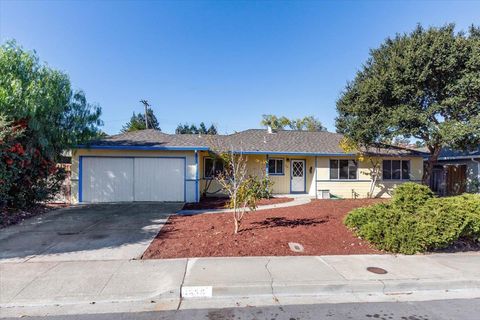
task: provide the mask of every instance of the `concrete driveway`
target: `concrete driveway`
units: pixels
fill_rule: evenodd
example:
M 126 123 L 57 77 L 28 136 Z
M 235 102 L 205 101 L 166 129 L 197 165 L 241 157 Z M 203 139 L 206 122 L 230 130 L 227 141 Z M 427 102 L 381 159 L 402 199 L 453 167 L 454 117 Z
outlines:
M 182 203 L 126 203 L 124 204 L 103 204 L 82 206 L 56 210 L 42 216 L 28 220 L 18 225 L 0 230 L 0 262 L 13 262 L 99 260 L 133 259 L 140 257 L 165 223 L 169 215 L 182 208 Z

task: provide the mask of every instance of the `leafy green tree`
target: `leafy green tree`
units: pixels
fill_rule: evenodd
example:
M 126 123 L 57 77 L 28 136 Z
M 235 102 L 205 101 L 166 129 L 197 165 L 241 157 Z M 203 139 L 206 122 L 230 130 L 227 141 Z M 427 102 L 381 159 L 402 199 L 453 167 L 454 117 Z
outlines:
M 424 179 L 427 183 L 434 164 L 438 159 L 442 147 L 451 147 L 459 149 L 475 148 L 480 142 L 480 28 L 473 26 L 466 32 L 455 32 L 454 24 L 426 29 L 419 26 L 412 32 L 407 34 L 398 34 L 393 38 L 389 38 L 378 48 L 370 51 L 370 57 L 356 76 L 353 82 L 349 83 L 337 103 L 338 116 L 336 120 L 337 130 L 359 146 L 368 146 L 384 141 L 390 141 L 397 137 L 414 138 L 425 144 L 431 155 Z
M 290 126 L 291 122 L 289 119 L 283 116 L 282 117 L 278 117 L 275 115 L 269 114 L 266 114 L 262 115 L 261 125 L 266 127 L 270 127 L 274 130 L 284 129 L 285 127 Z
M 320 121 L 312 115 L 313 116 L 305 116 L 305 117 L 301 119 L 291 120 L 289 125 L 291 129 L 301 131 L 313 131 L 311 132 L 320 131 L 326 131 L 327 129 L 322 125 L 321 121 Z
M 304 118 L 294 119 L 290 119 L 283 116 L 279 117 L 275 115 L 267 114 L 262 116 L 261 126 L 270 127 L 275 130 L 284 129 L 288 127 L 293 130 L 302 131 L 326 131 L 326 129 L 318 119 L 313 116 L 305 116 Z
M 145 116 L 142 112 L 137 114 L 134 112 L 129 122 L 124 125 L 121 132 L 128 132 L 141 130 L 145 130 L 146 128 Z M 161 131 L 158 121 L 154 113 L 152 108 L 147 108 L 147 114 L 148 128 L 157 130 Z
M 187 125 L 189 124 L 179 124 L 176 129 L 175 132 L 177 134 L 199 134 L 210 135 L 214 135 L 218 134 L 216 126 L 212 123 L 208 130 L 204 122 L 201 122 L 198 128 L 195 124 Z
M 0 146 L 0 178 L 1 182 L 0 207 L 24 207 L 49 198 L 55 190 L 54 185 L 58 185 L 63 178 L 55 166 L 61 157 L 62 152 L 96 137 L 99 131 L 101 109 L 88 103 L 82 91 L 73 91 L 68 76 L 60 71 L 55 70 L 40 62 L 38 56 L 33 52 L 26 51 L 13 40 L 0 46 L 0 129 L 2 136 Z

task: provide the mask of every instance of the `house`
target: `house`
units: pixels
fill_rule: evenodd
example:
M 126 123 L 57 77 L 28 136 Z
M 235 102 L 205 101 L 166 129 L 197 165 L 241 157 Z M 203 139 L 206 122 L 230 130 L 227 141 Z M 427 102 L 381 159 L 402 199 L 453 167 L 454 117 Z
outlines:
M 305 194 L 314 197 L 337 197 L 341 198 L 364 197 L 372 190 L 375 197 L 389 197 L 395 186 L 406 181 L 420 181 L 423 173 L 423 154 L 409 149 L 394 147 L 378 149 L 360 162 L 355 153 L 346 153 L 339 147 L 343 136 L 337 133 L 282 130 L 275 132 L 259 129 L 252 129 L 228 135 L 219 135 L 211 136 L 166 134 L 155 130 L 144 130 L 115 135 L 80 146 L 74 150 L 72 161 L 72 202 L 169 201 L 198 202 L 202 194 L 211 195 L 221 194 L 221 189 L 211 174 L 221 169 L 222 163 L 211 158 L 211 151 L 220 150 L 242 152 L 248 159 L 247 169 L 249 174 L 266 175 L 274 182 L 273 189 L 274 194 Z M 372 189 L 373 160 L 380 162 L 380 172 Z
M 440 195 L 445 196 L 460 194 L 465 192 L 478 193 L 480 192 L 480 145 L 476 150 L 470 151 L 460 151 L 447 148 L 443 149 L 442 150 L 439 156 L 438 162 L 434 167 L 431 177 L 430 186 L 432 190 Z M 429 159 L 426 156 L 425 162 Z

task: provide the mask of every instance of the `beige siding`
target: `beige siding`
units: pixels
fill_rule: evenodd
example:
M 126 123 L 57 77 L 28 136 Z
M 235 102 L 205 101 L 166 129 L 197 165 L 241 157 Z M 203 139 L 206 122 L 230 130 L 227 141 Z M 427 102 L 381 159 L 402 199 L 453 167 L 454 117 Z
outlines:
M 317 190 L 329 190 L 332 195 L 346 198 L 350 198 L 354 196 L 361 197 L 367 197 L 371 184 L 371 171 L 372 163 L 368 160 L 359 162 L 357 176 L 357 180 L 330 180 L 330 171 L 329 167 L 330 159 L 355 159 L 352 157 L 325 157 L 278 155 L 270 155 L 269 158 L 279 158 L 284 160 L 284 175 L 270 175 L 269 178 L 274 182 L 273 189 L 274 194 L 290 194 L 290 167 L 292 159 L 301 159 L 306 161 L 306 191 L 310 196 L 315 196 Z M 220 184 L 214 180 L 206 180 L 204 176 L 204 158 L 209 156 L 207 152 L 199 152 L 199 163 L 200 193 L 202 193 L 208 184 L 208 195 L 222 195 Z M 265 172 L 267 157 L 266 155 L 248 155 L 248 162 L 247 169 L 249 174 L 263 176 Z M 383 181 L 380 176 L 374 189 L 374 197 L 390 197 L 393 189 L 399 184 L 406 181 Z M 411 166 L 411 181 L 415 181 L 420 182 L 423 174 L 423 159 L 419 157 L 414 157 L 410 158 L 401 158 L 410 160 Z M 378 159 L 381 165 L 383 159 Z M 315 160 L 317 164 L 315 171 Z
M 186 159 L 186 197 L 187 201 L 191 202 L 195 201 L 195 194 L 196 190 L 195 183 L 196 173 L 195 156 L 193 151 L 151 151 L 129 150 L 110 150 L 88 149 L 78 149 L 73 152 L 72 159 L 71 173 L 72 195 L 72 203 L 78 203 L 78 182 L 79 178 L 78 176 L 79 156 L 96 156 L 119 157 L 185 157 Z
M 344 198 L 360 197 L 361 198 L 367 197 L 371 187 L 372 168 L 373 166 L 370 160 L 360 161 L 358 167 L 357 180 L 330 180 L 329 167 L 330 159 L 354 159 L 346 157 L 337 157 L 333 158 L 325 157 L 318 157 L 317 162 L 317 190 L 329 190 L 332 195 Z M 381 164 L 383 159 L 373 159 L 380 162 L 380 175 L 379 179 L 376 183 L 373 193 L 374 197 L 390 197 L 394 188 L 399 184 L 403 183 L 406 181 L 392 180 L 381 180 Z M 423 159 L 418 157 L 413 158 L 401 158 L 404 160 L 410 160 L 411 169 L 410 180 L 420 182 L 423 174 Z M 391 160 L 396 158 L 387 158 Z

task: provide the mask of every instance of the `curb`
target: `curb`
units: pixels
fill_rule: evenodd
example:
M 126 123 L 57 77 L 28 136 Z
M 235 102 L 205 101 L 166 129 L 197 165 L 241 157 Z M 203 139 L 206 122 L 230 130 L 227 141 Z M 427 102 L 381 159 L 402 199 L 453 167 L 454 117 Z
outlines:
M 182 299 L 235 298 L 261 296 L 271 295 L 276 296 L 333 296 L 344 294 L 385 294 L 383 295 L 409 294 L 416 292 L 443 291 L 476 290 L 480 291 L 480 279 L 460 279 L 456 280 L 440 281 L 433 279 L 408 279 L 406 280 L 369 280 L 337 282 L 333 281 L 325 281 L 317 283 L 275 283 L 252 284 L 233 286 L 227 284 L 211 286 L 187 286 L 183 288 L 181 293 Z M 185 292 L 189 290 L 208 287 L 210 294 L 203 295 L 200 293 L 196 298 Z

